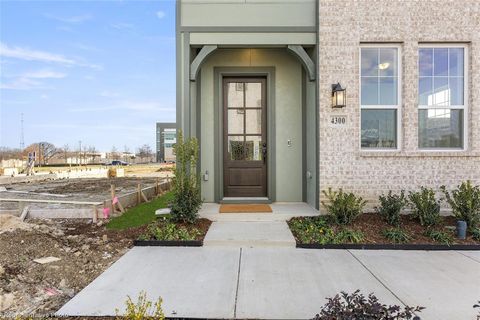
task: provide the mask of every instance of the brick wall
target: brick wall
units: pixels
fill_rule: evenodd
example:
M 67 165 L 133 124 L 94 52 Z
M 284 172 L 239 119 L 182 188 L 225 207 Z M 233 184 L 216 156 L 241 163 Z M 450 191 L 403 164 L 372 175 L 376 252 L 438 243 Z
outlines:
M 480 0 L 451 1 L 447 0 L 343 0 L 320 0 L 319 11 L 319 39 L 320 159 L 320 191 L 330 187 L 352 191 L 369 200 L 369 207 L 375 205 L 378 195 L 388 190 L 411 190 L 423 185 L 438 188 L 441 184 L 453 187 L 463 180 L 469 179 L 480 185 Z M 418 118 L 417 108 L 418 72 L 418 42 L 452 42 L 468 44 L 468 84 L 464 85 L 469 90 L 468 105 L 468 136 L 467 151 L 457 152 L 427 152 L 418 150 L 417 126 Z M 376 152 L 360 151 L 359 60 L 359 47 L 361 42 L 372 43 L 392 42 L 401 44 L 402 78 L 402 118 L 400 151 L 388 152 Z M 331 85 L 337 81 L 347 88 L 347 107 L 341 110 L 331 109 Z M 330 115 L 347 115 L 347 125 L 343 127 L 333 127 L 329 125 Z M 321 193 L 320 200 L 325 199 Z

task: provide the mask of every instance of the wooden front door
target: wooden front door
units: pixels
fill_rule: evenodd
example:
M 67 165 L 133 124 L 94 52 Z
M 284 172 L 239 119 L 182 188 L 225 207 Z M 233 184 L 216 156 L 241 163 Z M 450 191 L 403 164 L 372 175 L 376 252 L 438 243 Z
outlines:
M 224 131 L 223 135 L 224 165 L 224 197 L 267 197 L 267 130 L 266 125 L 267 121 L 266 106 L 266 81 L 265 77 L 253 78 L 225 77 L 223 81 L 223 125 Z

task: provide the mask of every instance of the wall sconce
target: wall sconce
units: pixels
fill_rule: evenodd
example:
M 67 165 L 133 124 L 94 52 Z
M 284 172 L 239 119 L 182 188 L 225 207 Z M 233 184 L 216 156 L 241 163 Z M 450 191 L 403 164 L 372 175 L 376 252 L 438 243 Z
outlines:
M 332 108 L 342 108 L 346 107 L 346 89 L 341 87 L 340 83 L 336 83 L 338 84 L 332 84 Z

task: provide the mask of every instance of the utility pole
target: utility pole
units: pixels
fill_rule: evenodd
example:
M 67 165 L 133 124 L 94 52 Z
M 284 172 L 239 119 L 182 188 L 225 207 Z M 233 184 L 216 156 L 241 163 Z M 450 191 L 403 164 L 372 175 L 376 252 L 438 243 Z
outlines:
M 83 141 L 79 140 L 79 163 L 81 166 L 81 150 L 82 152 L 81 146 L 82 142 Z

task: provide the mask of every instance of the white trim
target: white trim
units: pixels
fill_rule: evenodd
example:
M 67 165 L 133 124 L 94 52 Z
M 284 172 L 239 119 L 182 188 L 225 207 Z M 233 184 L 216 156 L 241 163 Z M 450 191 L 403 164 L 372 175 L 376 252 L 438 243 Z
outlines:
M 464 50 L 463 65 L 464 69 L 463 78 L 464 105 L 451 105 L 447 106 L 437 105 L 422 105 L 418 104 L 420 71 L 419 60 L 419 54 L 417 54 L 417 71 L 418 69 L 417 78 L 417 120 L 419 115 L 418 110 L 433 109 L 444 109 L 463 110 L 463 148 L 419 148 L 419 125 L 417 122 L 417 150 L 421 152 L 463 152 L 468 151 L 469 139 L 468 140 L 469 128 L 469 94 L 468 90 L 469 86 L 469 75 L 468 71 L 469 61 L 469 46 L 465 43 L 419 43 L 417 48 L 461 48 Z M 419 53 L 418 49 L 417 53 Z
M 403 92 L 402 88 L 403 84 L 402 45 L 401 43 L 360 43 L 359 50 L 359 73 L 358 77 L 359 85 L 359 124 L 358 143 L 359 149 L 362 153 L 377 152 L 397 152 L 402 150 L 403 132 L 402 123 L 403 115 L 402 117 Z M 397 105 L 362 105 L 362 82 L 361 84 L 362 76 L 361 72 L 362 66 L 362 48 L 392 48 L 397 49 Z M 362 148 L 361 141 L 362 128 L 361 125 L 362 118 L 361 114 L 363 109 L 391 109 L 397 111 L 396 116 L 397 121 L 396 126 L 396 148 Z M 370 77 L 376 78 L 374 75 Z M 396 78 L 392 76 L 391 78 Z

